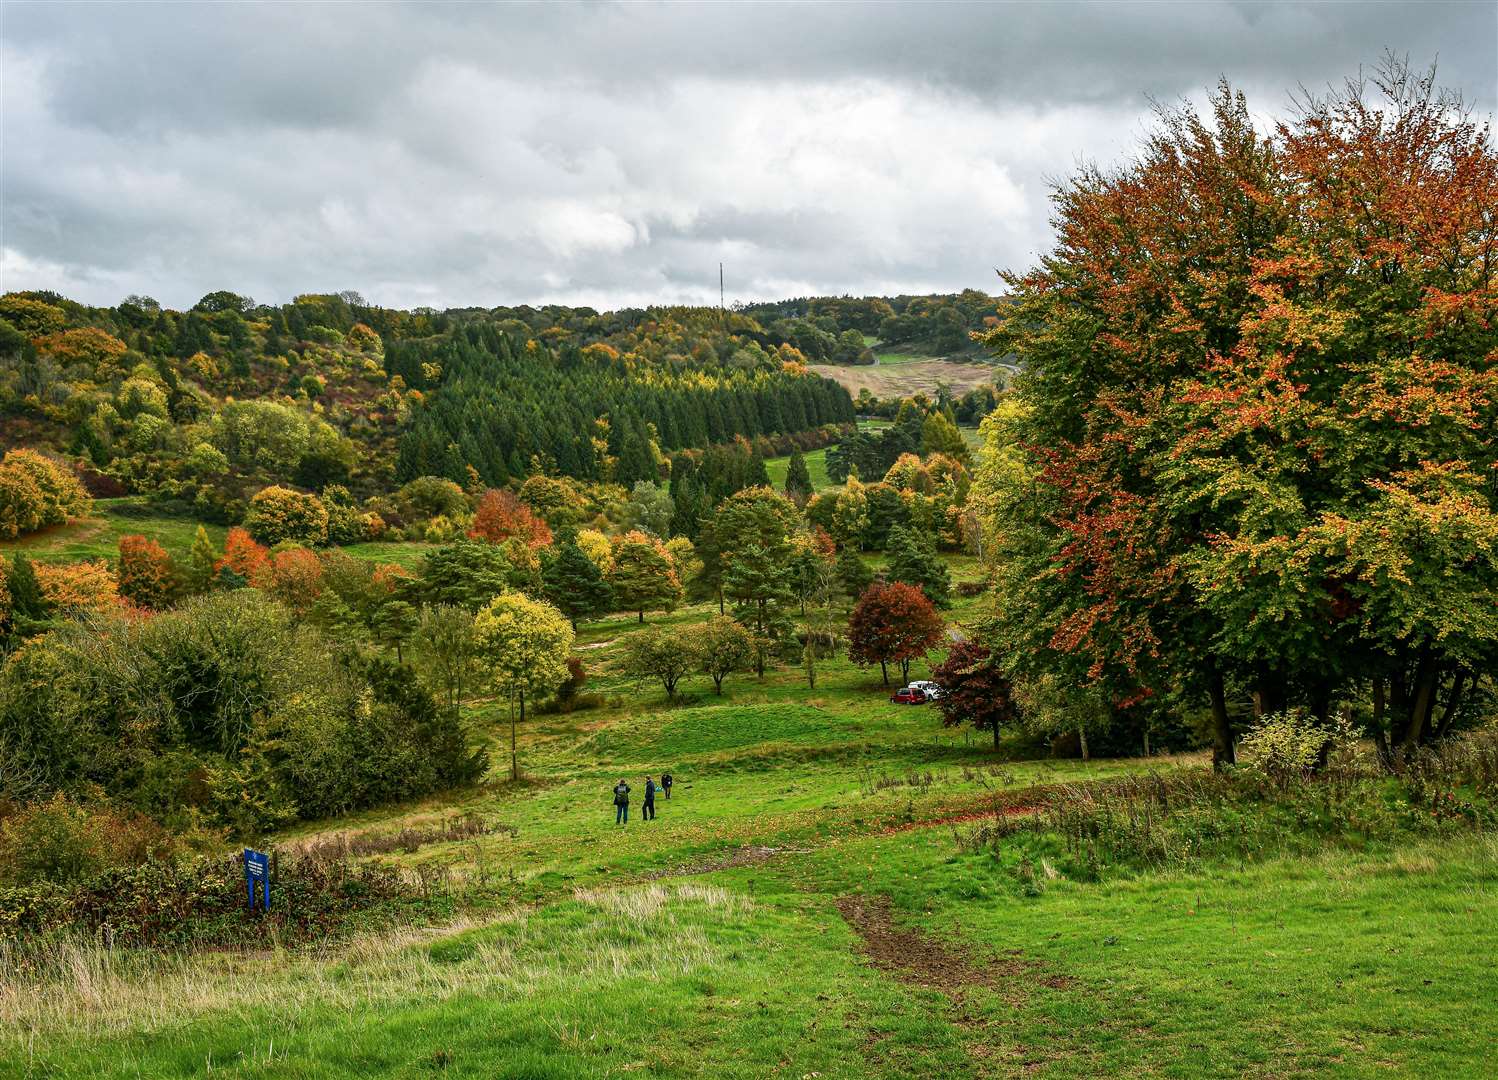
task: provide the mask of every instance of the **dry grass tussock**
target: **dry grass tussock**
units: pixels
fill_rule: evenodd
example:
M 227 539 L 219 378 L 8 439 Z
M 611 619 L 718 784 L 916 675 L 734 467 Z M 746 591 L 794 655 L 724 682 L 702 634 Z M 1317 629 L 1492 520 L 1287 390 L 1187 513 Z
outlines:
M 752 905 L 724 890 L 685 883 L 577 893 L 575 899 L 590 915 L 583 920 L 555 920 L 538 911 L 516 910 L 494 918 L 461 920 L 439 927 L 409 926 L 358 937 L 337 947 L 312 951 L 194 953 L 112 949 L 92 940 L 61 939 L 28 946 L 0 939 L 0 1059 L 6 1056 L 6 1042 L 18 1050 L 51 1032 L 153 1032 L 214 1011 L 265 1008 L 288 1016 L 310 1007 L 358 1015 L 383 1003 L 414 998 L 437 1001 L 462 993 L 519 996 L 542 988 L 583 990 L 602 977 L 655 978 L 712 971 L 719 961 L 711 926 L 740 920 Z

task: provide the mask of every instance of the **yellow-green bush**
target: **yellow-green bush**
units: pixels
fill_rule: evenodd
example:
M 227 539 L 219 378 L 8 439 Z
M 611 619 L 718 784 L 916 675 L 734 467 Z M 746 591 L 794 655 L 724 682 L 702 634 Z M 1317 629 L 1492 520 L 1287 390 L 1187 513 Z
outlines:
M 315 496 L 277 485 L 262 489 L 251 499 L 245 520 L 245 527 L 256 540 L 267 545 L 290 541 L 311 546 L 322 546 L 328 542 L 329 513 L 320 499 Z

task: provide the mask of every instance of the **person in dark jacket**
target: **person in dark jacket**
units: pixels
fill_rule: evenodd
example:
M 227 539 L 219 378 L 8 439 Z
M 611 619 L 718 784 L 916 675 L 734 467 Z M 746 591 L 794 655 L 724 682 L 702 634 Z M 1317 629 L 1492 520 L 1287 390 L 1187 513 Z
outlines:
M 647 775 L 645 786 L 644 800 L 642 804 L 642 820 L 653 820 L 655 816 L 655 793 L 657 789 L 654 780 Z
M 668 772 L 662 774 L 661 783 L 661 788 L 667 801 L 671 798 L 671 791 L 673 780 L 672 775 Z
M 616 807 L 616 824 L 627 824 L 629 803 L 629 794 L 631 790 L 627 783 L 622 778 L 614 788 L 614 803 Z

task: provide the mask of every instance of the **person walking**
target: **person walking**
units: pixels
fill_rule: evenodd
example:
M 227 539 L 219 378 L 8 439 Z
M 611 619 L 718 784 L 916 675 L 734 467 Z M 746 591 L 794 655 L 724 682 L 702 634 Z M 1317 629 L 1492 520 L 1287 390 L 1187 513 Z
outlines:
M 616 809 L 616 825 L 627 824 L 629 803 L 629 795 L 631 788 L 622 778 L 614 788 L 614 802 Z
M 655 816 L 655 793 L 657 789 L 655 782 L 651 777 L 647 776 L 645 786 L 645 793 L 642 805 L 642 820 L 653 820 Z
M 662 774 L 661 783 L 661 788 L 667 801 L 671 798 L 671 791 L 673 780 L 672 776 L 668 771 Z

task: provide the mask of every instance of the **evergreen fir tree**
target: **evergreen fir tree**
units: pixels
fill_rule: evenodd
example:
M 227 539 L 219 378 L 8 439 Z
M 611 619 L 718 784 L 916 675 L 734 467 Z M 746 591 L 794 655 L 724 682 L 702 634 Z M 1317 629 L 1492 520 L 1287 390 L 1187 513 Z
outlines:
M 613 591 L 602 572 L 580 548 L 571 536 L 558 543 L 555 556 L 544 567 L 542 576 L 545 598 L 570 619 L 575 629 L 579 620 L 604 614 L 613 608 Z
M 835 574 L 844 593 L 850 601 L 856 601 L 868 587 L 873 580 L 873 572 L 852 545 L 843 547 L 838 553 L 835 564 Z
M 46 631 L 48 622 L 48 606 L 42 594 L 32 563 L 24 555 L 18 554 L 13 558 L 9 571 L 7 582 L 11 600 L 10 632 L 18 638 L 28 637 Z
M 803 455 L 799 449 L 791 453 L 784 490 L 787 495 L 798 502 L 804 502 L 813 492 L 812 481 Z
M 888 551 L 888 576 L 891 581 L 904 583 L 921 589 L 934 605 L 944 608 L 950 604 L 950 577 L 946 566 L 936 554 L 934 542 L 928 537 L 904 526 L 897 526 L 891 529 Z
M 214 568 L 218 555 L 204 527 L 199 525 L 182 571 L 184 584 L 188 592 L 197 594 L 209 591 L 214 585 Z

